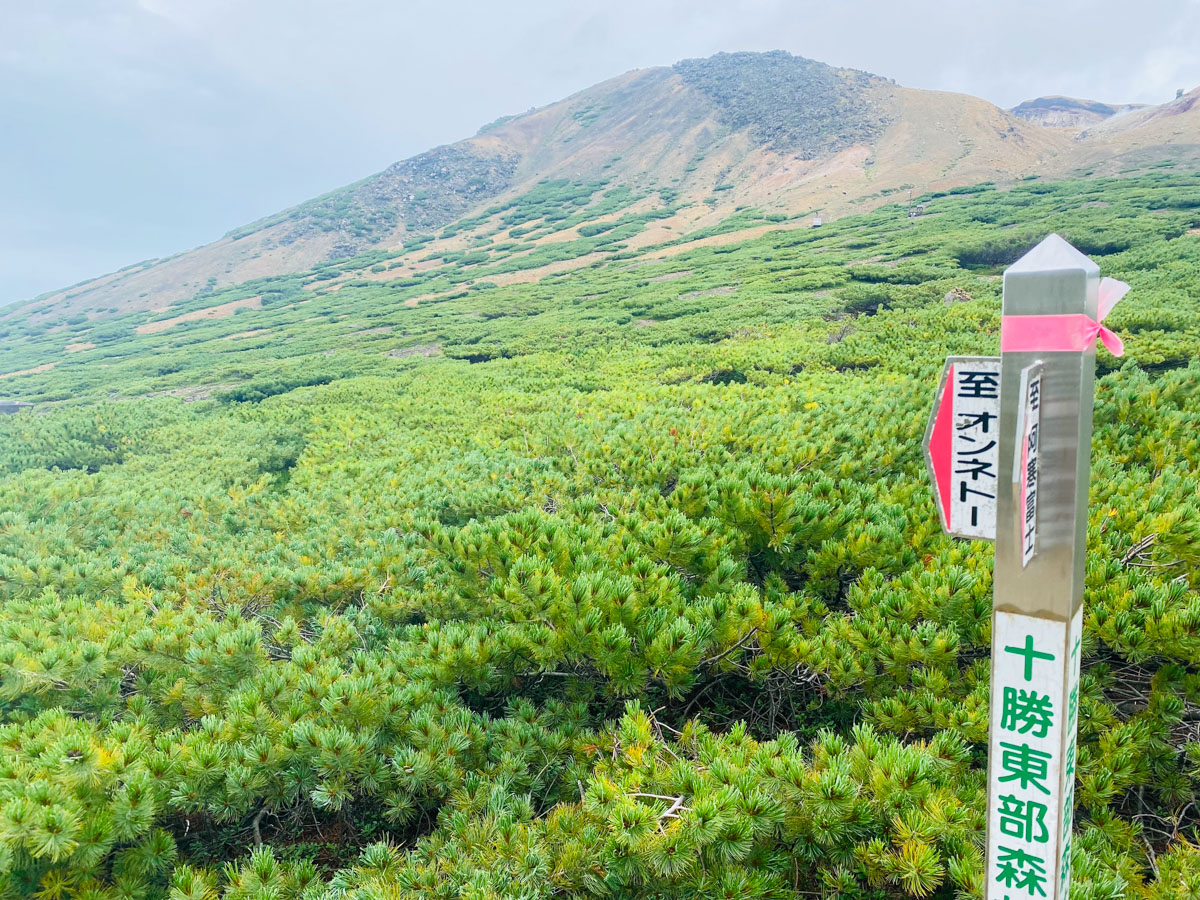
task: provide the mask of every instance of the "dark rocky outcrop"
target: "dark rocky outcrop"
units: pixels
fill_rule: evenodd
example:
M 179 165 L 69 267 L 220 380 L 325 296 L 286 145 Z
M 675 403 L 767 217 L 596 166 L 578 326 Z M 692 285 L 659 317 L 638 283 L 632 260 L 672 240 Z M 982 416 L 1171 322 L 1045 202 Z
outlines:
M 869 90 L 873 83 L 884 84 L 883 79 L 857 70 L 839 69 L 782 51 L 766 53 L 721 53 L 705 59 L 688 59 L 675 64 L 674 69 L 688 85 L 702 92 L 717 106 L 721 120 L 734 130 L 748 129 L 755 138 L 777 150 L 792 152 L 806 160 L 835 153 L 855 144 L 872 141 L 889 123 L 882 106 L 873 104 Z
M 338 232 L 338 240 L 330 254 L 331 258 L 351 257 L 395 231 L 402 222 L 410 233 L 432 230 L 453 221 L 484 201 L 504 191 L 510 184 L 520 158 L 516 153 L 484 155 L 471 145 L 452 145 L 439 147 L 389 166 L 384 172 L 308 202 L 287 212 L 278 219 L 292 226 L 278 242 L 286 245 L 319 231 Z M 246 228 L 247 234 L 265 223 L 256 223 Z

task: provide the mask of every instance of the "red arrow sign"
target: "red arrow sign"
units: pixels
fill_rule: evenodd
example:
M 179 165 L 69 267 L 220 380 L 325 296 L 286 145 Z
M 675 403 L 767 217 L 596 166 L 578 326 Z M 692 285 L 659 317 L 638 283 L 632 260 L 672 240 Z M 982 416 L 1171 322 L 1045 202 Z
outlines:
M 949 357 L 945 365 L 924 439 L 925 456 L 943 529 L 948 535 L 977 539 L 995 539 L 996 499 L 1001 482 L 998 475 L 1000 359 L 992 357 Z

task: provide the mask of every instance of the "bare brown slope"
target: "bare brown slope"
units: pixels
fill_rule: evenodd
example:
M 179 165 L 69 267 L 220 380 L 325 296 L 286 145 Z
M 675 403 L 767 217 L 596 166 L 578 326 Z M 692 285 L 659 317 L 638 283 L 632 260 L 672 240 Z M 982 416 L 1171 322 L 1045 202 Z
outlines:
M 1081 134 L 1071 156 L 1070 163 L 1074 171 L 1107 175 L 1168 161 L 1189 167 L 1200 167 L 1200 86 L 1189 93 L 1167 103 L 1139 110 L 1101 123 Z
M 670 183 L 683 201 L 676 215 L 659 221 L 626 242 L 633 251 L 675 240 L 680 236 L 723 223 L 739 209 L 748 207 L 787 214 L 818 211 L 831 218 L 903 199 L 911 186 L 915 194 L 990 180 L 1011 182 L 1055 163 L 1073 144 L 1070 136 L 1024 122 L 984 101 L 967 95 L 907 89 L 876 78 L 865 101 L 892 121 L 872 144 L 853 144 L 830 156 L 805 160 L 798 149 L 784 151 L 759 145 L 747 130 L 730 131 L 712 116 L 660 130 L 652 120 L 648 130 L 619 161 L 620 181 Z M 596 257 L 586 256 L 489 279 L 498 283 L 533 280 L 593 263 Z M 584 160 L 603 161 L 612 149 L 594 153 L 582 147 L 579 155 L 563 159 L 547 170 L 554 175 L 588 176 Z M 749 230 L 706 238 L 704 242 L 725 243 L 784 225 L 752 226 Z M 672 93 L 684 110 L 695 108 L 687 84 L 671 79 Z M 437 253 L 469 246 L 469 236 L 464 234 L 447 241 L 436 241 L 427 248 Z M 620 123 L 634 135 L 646 126 L 635 117 Z M 542 132 L 529 138 L 532 147 L 540 147 L 547 137 Z M 548 242 L 572 239 L 573 233 L 559 233 L 544 239 Z M 687 242 L 658 252 L 666 254 L 698 245 Z M 380 280 L 397 277 L 391 271 L 377 275 Z M 364 277 L 355 272 L 346 279 Z
M 434 233 L 446 224 L 524 193 L 543 178 L 602 179 L 647 191 L 668 188 L 678 196 L 679 211 L 670 219 L 657 221 L 629 243 L 635 249 L 723 222 L 741 206 L 790 215 L 821 210 L 828 218 L 917 194 L 983 181 L 1010 182 L 1031 175 L 1107 174 L 1171 159 L 1200 164 L 1200 90 L 1167 104 L 1110 119 L 1081 134 L 1035 125 L 972 96 L 905 88 L 880 78 L 782 54 L 729 54 L 621 75 L 551 105 L 485 128 L 475 137 L 399 162 L 377 175 L 238 230 L 213 243 L 161 261 L 118 272 L 0 313 L 44 322 L 82 313 L 97 319 L 115 312 L 163 310 L 204 290 L 307 269 L 326 261 L 374 249 L 395 249 L 411 235 Z M 466 247 L 471 234 L 466 231 L 429 249 Z M 403 263 L 414 271 L 421 267 L 415 256 Z M 567 232 L 544 240 L 570 238 Z
M 694 91 L 684 90 L 670 69 L 659 68 L 628 73 L 544 108 L 522 115 L 469 139 L 402 161 L 373 177 L 238 230 L 210 244 L 136 269 L 120 271 L 25 304 L 8 314 L 32 314 L 34 318 L 77 314 L 102 317 L 109 311 L 159 310 L 191 297 L 210 284 L 216 288 L 283 273 L 304 271 L 325 261 L 381 247 L 396 247 L 407 235 L 426 233 L 472 212 L 485 203 L 521 193 L 539 179 L 549 177 L 593 178 L 609 163 L 608 177 L 619 182 L 647 182 L 684 166 L 718 129 L 710 103 Z
M 805 161 L 767 150 L 750 151 L 741 166 L 744 189 L 730 199 L 737 204 L 754 203 L 770 209 L 792 212 L 814 209 L 833 216 L 904 198 L 910 187 L 916 194 L 984 181 L 1010 182 L 1042 169 L 1071 147 L 1069 138 L 1026 123 L 987 102 L 967 95 L 917 90 L 882 83 L 874 88 L 879 103 L 894 111 L 894 121 L 873 144 L 853 146 L 829 158 Z
M 614 182 L 646 186 L 667 186 L 685 178 L 688 168 L 723 141 L 735 149 L 722 153 L 728 167 L 755 144 L 721 122 L 718 106 L 667 67 L 629 72 L 541 109 L 514 118 L 469 139 L 403 161 L 370 178 L 238 230 L 213 243 L 141 268 L 124 271 L 42 298 L 23 308 L 36 319 L 81 313 L 102 317 L 112 308 L 120 311 L 159 310 L 192 297 L 207 286 L 218 288 L 256 278 L 306 270 L 325 261 L 377 248 L 396 248 L 406 236 L 430 232 L 493 201 L 519 195 L 543 178 L 591 179 L 601 176 Z M 694 194 L 710 191 L 714 181 L 689 178 Z

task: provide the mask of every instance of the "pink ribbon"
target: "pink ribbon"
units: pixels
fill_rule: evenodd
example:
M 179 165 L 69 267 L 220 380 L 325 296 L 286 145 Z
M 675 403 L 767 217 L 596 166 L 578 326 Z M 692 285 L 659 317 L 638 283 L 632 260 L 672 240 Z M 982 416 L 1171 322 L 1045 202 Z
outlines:
M 1008 316 L 1002 318 L 1001 339 L 1001 352 L 1082 352 L 1088 349 L 1098 338 L 1114 356 L 1121 357 L 1124 351 L 1123 341 L 1116 333 L 1100 323 L 1130 289 L 1128 284 L 1111 278 L 1102 278 L 1099 290 L 1099 313 L 1097 321 L 1084 314 Z

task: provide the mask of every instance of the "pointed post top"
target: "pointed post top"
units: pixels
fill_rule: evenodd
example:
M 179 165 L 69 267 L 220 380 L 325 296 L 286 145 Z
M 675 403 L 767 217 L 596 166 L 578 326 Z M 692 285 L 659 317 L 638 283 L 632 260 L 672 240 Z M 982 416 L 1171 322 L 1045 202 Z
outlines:
M 1057 234 L 1051 234 L 1005 270 L 1003 289 L 1003 315 L 1033 315 L 1086 314 L 1095 319 L 1097 313 L 1100 272 L 1098 265 Z
M 1036 246 L 1008 268 L 1005 274 L 1024 274 L 1049 271 L 1076 270 L 1099 273 L 1099 268 L 1097 264 L 1056 233 L 1051 233 Z

